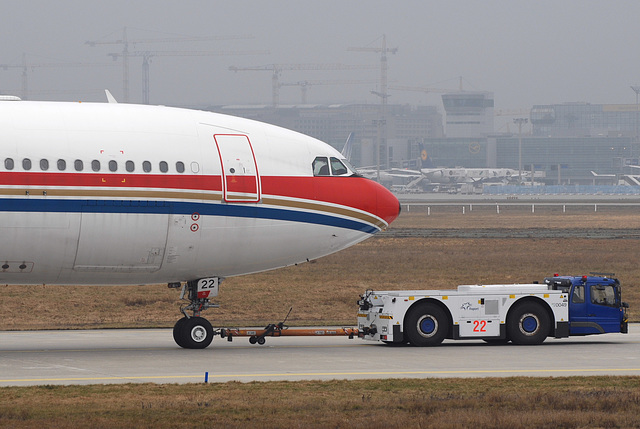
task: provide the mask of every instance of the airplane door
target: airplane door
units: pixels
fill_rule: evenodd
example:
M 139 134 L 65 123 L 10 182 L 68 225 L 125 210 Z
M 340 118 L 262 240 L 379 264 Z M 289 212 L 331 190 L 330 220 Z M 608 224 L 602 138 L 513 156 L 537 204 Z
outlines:
M 219 153 L 222 169 L 223 194 L 225 202 L 258 202 L 260 198 L 261 187 L 257 164 L 252 146 L 248 136 L 240 134 L 215 134 L 214 138 Z

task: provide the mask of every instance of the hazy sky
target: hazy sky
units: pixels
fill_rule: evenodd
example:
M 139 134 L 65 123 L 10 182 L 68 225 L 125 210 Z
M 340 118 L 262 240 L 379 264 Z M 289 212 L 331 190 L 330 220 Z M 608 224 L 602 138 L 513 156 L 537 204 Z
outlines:
M 150 98 L 152 104 L 191 105 L 242 103 L 271 103 L 271 73 L 264 71 L 230 72 L 229 66 L 261 66 L 271 64 L 350 64 L 377 67 L 371 70 L 283 71 L 280 82 L 349 80 L 375 82 L 379 79 L 379 53 L 346 51 L 348 47 L 380 47 L 383 33 L 387 36 L 388 48 L 398 47 L 397 55 L 389 54 L 389 85 L 456 88 L 461 75 L 466 90 L 494 91 L 497 109 L 529 109 L 532 105 L 580 101 L 595 103 L 635 103 L 635 95 L 629 86 L 640 82 L 640 62 L 639 45 L 640 1 L 535 0 L 523 1 L 377 1 L 335 0 L 311 1 L 188 1 L 83 0 L 73 1 L 24 0 L 2 0 L 0 64 L 20 65 L 25 52 L 29 64 L 86 63 L 88 67 L 29 67 L 27 80 L 34 99 L 104 101 L 101 90 L 108 87 L 116 98 L 122 99 L 122 63 L 107 56 L 110 52 L 122 53 L 122 44 L 87 46 L 87 40 L 108 41 L 122 39 L 122 28 L 127 26 L 129 40 L 197 36 L 201 37 L 251 35 L 255 38 L 184 43 L 130 44 L 129 51 L 270 51 L 262 55 L 181 57 L 154 56 L 150 68 Z M 377 89 L 377 83 L 345 85 L 315 85 L 308 88 L 308 103 L 379 102 L 369 91 Z M 391 91 L 390 103 L 439 104 L 439 95 L 405 91 Z M 142 57 L 130 58 L 130 98 L 133 103 L 142 101 Z M 16 68 L 0 69 L 0 92 L 20 95 L 22 69 Z M 300 103 L 300 88 L 286 85 L 280 89 L 281 104 Z

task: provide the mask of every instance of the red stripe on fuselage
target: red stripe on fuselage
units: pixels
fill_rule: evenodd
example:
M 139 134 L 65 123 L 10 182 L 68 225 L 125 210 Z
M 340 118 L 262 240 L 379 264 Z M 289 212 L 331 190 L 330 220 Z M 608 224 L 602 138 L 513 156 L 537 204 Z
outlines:
M 324 202 L 354 208 L 376 215 L 389 223 L 398 216 L 398 201 L 390 192 L 376 182 L 360 177 L 336 177 L 262 176 L 262 195 Z M 197 190 L 222 193 L 221 176 L 197 175 L 156 174 L 80 173 L 5 172 L 0 172 L 0 186 L 55 186 L 80 188 L 87 187 L 176 189 L 177 190 Z
M 399 203 L 395 196 L 380 184 L 369 179 L 354 176 L 290 177 L 262 177 L 262 184 L 263 194 L 281 195 L 292 198 L 309 199 L 355 208 L 375 215 L 390 223 L 397 218 L 399 211 Z

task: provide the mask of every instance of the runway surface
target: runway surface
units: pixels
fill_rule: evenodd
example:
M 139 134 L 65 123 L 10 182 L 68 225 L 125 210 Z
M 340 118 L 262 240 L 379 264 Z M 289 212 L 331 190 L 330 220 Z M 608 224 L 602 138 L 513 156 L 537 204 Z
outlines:
M 268 338 L 265 346 L 249 345 L 247 338 L 236 338 L 232 343 L 217 337 L 209 348 L 202 350 L 187 350 L 179 348 L 173 341 L 171 330 L 111 330 L 0 332 L 0 386 L 67 384 L 141 383 L 185 383 L 204 382 L 206 371 L 210 382 L 241 381 L 353 379 L 390 378 L 469 377 L 607 375 L 640 375 L 640 325 L 630 325 L 630 334 L 612 334 L 564 339 L 549 339 L 541 346 L 488 345 L 480 341 L 445 341 L 442 346 L 433 348 L 396 347 L 345 337 Z

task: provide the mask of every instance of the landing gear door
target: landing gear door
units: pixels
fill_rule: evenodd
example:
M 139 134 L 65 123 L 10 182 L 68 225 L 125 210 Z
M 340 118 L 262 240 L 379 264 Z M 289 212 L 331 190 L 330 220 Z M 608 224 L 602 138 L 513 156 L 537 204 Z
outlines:
M 214 139 L 219 153 L 222 169 L 223 195 L 225 201 L 237 203 L 242 202 L 256 202 L 260 201 L 261 186 L 257 164 L 252 146 L 248 136 L 240 134 L 215 134 Z
M 89 206 L 83 206 L 80 232 L 74 267 L 75 271 L 112 272 L 154 272 L 160 269 L 164 258 L 166 245 L 169 215 L 160 213 L 101 213 L 101 211 L 113 210 L 113 206 L 101 205 Z M 163 206 L 161 202 L 155 202 L 153 207 L 150 202 L 144 202 L 158 211 Z

